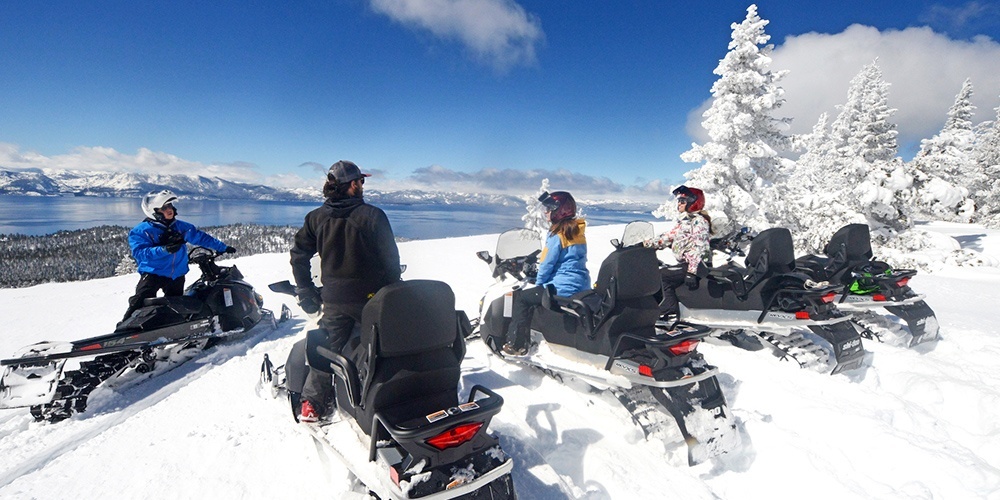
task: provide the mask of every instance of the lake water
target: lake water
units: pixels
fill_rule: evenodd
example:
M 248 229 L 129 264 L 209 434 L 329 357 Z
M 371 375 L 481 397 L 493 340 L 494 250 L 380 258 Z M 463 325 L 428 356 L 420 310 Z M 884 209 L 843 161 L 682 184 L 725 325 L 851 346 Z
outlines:
M 123 198 L 71 197 L 43 197 L 0 195 L 0 234 L 46 235 L 61 230 L 72 230 L 104 225 L 133 226 L 145 218 L 138 199 Z M 510 228 L 524 226 L 521 217 L 525 212 L 522 207 L 460 207 L 436 205 L 408 205 L 378 204 L 386 213 L 397 236 L 413 239 L 428 239 L 498 233 Z M 183 200 L 178 203 L 179 218 L 199 226 L 216 226 L 238 223 L 300 226 L 309 211 L 319 206 L 320 202 L 285 202 L 229 200 Z M 588 221 L 592 225 L 630 222 L 634 220 L 655 220 L 648 212 L 618 211 L 587 207 L 584 212 Z

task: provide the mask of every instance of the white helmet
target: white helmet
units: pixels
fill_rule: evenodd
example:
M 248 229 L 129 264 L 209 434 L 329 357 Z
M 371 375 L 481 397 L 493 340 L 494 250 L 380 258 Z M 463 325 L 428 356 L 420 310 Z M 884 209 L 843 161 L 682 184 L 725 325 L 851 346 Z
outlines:
M 153 191 L 144 196 L 141 207 L 146 216 L 154 219 L 158 219 L 156 210 L 161 208 L 165 205 L 169 204 L 173 205 L 177 203 L 178 197 L 172 192 L 168 190 Z

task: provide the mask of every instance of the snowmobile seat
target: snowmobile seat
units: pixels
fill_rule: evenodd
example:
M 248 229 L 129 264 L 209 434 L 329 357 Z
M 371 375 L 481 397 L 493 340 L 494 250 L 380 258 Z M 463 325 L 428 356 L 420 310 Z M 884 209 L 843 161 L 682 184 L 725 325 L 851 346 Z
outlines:
M 766 279 L 775 275 L 791 272 L 795 267 L 794 247 L 790 231 L 786 228 L 771 228 L 760 232 L 752 242 L 745 261 L 747 273 L 743 280 L 745 289 L 747 293 Z
M 543 306 L 547 301 L 558 306 L 535 308 L 531 327 L 542 332 L 546 340 L 556 344 L 570 346 L 588 353 L 608 354 L 612 350 L 616 336 L 622 333 L 643 330 L 650 336 L 655 335 L 655 323 L 659 316 L 659 303 L 663 293 L 655 250 L 639 246 L 617 249 L 608 256 L 602 264 L 595 289 L 582 291 L 569 298 L 543 294 Z M 566 312 L 567 307 L 574 312 Z
M 842 255 L 846 262 L 851 263 L 867 261 L 872 259 L 873 254 L 870 241 L 870 232 L 869 227 L 865 224 L 849 224 L 838 230 L 831 238 L 824 251 L 827 256 L 835 259 L 838 255 Z
M 360 383 L 358 405 L 348 409 L 365 433 L 371 434 L 374 416 L 378 413 L 389 422 L 408 420 L 414 417 L 457 406 L 461 362 L 465 355 L 464 328 L 460 327 L 460 320 L 466 317 L 455 310 L 455 298 L 451 288 L 444 282 L 427 280 L 410 280 L 384 286 L 366 305 L 362 314 L 360 348 L 353 357 Z
M 172 296 L 170 297 L 160 297 L 148 298 L 143 301 L 143 306 L 167 306 L 179 314 L 184 315 L 189 315 L 201 313 L 206 306 L 202 300 L 191 296 Z

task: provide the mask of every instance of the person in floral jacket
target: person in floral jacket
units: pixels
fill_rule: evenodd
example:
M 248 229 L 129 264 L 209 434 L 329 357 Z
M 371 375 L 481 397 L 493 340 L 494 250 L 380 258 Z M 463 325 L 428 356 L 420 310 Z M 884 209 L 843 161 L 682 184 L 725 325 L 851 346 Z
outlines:
M 702 190 L 682 185 L 672 192 L 677 198 L 677 205 L 680 215 L 675 226 L 655 239 L 645 242 L 645 246 L 660 249 L 670 246 L 680 267 L 665 267 L 661 269 L 661 278 L 663 289 L 663 299 L 660 304 L 661 318 L 668 322 L 676 320 L 679 314 L 679 305 L 676 294 L 676 288 L 684 283 L 691 289 L 696 289 L 700 281 L 697 275 L 699 263 L 711 268 L 712 260 L 712 252 L 709 245 L 711 226 L 710 216 L 704 211 L 705 197 Z

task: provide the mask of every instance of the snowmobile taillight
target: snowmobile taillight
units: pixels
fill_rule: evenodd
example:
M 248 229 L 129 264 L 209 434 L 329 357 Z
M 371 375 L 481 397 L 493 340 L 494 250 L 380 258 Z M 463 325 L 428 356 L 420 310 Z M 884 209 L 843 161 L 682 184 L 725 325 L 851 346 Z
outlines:
M 643 376 L 649 377 L 653 377 L 652 369 L 649 365 L 640 364 L 638 370 L 639 374 Z
M 809 312 L 805 311 L 797 311 L 795 314 L 795 318 L 798 319 L 802 320 L 806 320 L 810 319 L 810 315 Z
M 461 424 L 443 432 L 426 440 L 428 444 L 440 450 L 444 450 L 450 448 L 458 446 L 472 439 L 484 424 L 483 422 L 470 422 L 472 423 Z
M 700 342 L 697 340 L 689 339 L 668 347 L 669 351 L 676 356 L 687 354 L 695 350 L 697 345 Z
M 394 484 L 398 487 L 399 487 L 400 478 L 399 477 L 399 473 L 395 466 L 390 466 L 389 469 L 390 478 Z
M 882 294 L 872 294 L 872 299 L 877 302 L 887 301 L 886 297 Z
M 833 292 L 831 292 L 821 297 L 821 301 L 824 303 L 832 303 L 836 298 L 837 294 Z
M 896 286 L 900 288 L 901 288 L 907 285 L 910 278 L 909 277 L 905 277 L 896 282 Z

